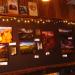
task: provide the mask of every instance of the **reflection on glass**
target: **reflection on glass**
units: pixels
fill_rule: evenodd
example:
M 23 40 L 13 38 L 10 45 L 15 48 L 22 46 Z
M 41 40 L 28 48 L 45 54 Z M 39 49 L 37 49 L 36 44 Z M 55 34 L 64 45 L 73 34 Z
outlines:
M 72 35 L 72 30 L 70 29 L 59 29 L 60 40 L 60 44 L 61 52 L 63 53 L 67 53 L 68 54 L 73 52 L 74 48 Z
M 17 53 L 16 50 L 16 42 L 12 42 L 14 43 L 9 43 L 9 51 L 11 55 L 15 55 Z
M 37 42 L 36 45 L 37 43 L 37 49 L 39 50 L 43 49 L 42 44 L 41 42 Z
M 7 65 L 8 61 L 8 53 L 7 44 L 0 44 L 0 65 Z
M 45 75 L 60 75 L 57 71 L 56 73 L 44 74 Z

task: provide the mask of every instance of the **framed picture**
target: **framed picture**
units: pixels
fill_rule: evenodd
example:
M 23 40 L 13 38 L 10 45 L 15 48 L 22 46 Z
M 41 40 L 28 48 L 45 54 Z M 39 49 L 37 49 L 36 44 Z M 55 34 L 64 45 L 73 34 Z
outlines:
M 9 54 L 12 55 L 12 56 L 17 54 L 16 46 L 16 42 L 13 42 L 9 43 Z
M 23 54 L 32 54 L 35 49 L 36 51 L 36 46 L 35 42 L 31 41 L 24 41 L 20 42 L 20 53 Z
M 8 65 L 9 54 L 8 53 L 8 45 L 3 43 L 0 43 L 0 66 L 3 66 Z
M 44 50 L 47 51 L 54 49 L 56 45 L 56 41 L 55 34 L 53 31 L 42 31 L 41 34 L 42 41 L 43 47 Z
M 37 4 L 34 2 L 28 2 L 28 8 L 30 17 L 31 16 L 38 16 Z
M 18 0 L 7 0 L 8 4 L 8 14 L 18 14 Z
M 21 6 L 23 5 L 19 6 L 19 13 L 23 15 L 27 15 L 28 14 L 28 10 L 27 6 Z
M 0 43 L 10 43 L 12 40 L 12 27 L 0 27 Z
M 0 62 L 5 61 L 9 60 L 8 59 L 8 51 L 7 44 L 0 43 Z
M 3 14 L 5 10 L 4 6 L 0 6 L 0 14 Z
M 62 49 L 60 49 L 62 54 L 67 53 L 67 54 L 71 54 L 73 52 L 74 48 L 74 46 L 72 34 L 72 30 L 70 29 L 59 29 L 59 33 L 60 41 L 59 39 L 60 43 L 60 48 Z

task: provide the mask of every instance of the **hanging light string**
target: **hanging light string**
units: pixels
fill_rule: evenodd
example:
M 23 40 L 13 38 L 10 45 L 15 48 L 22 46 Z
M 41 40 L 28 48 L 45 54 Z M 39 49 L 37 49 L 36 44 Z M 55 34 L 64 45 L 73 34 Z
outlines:
M 60 23 L 64 23 L 68 25 L 75 25 L 75 22 L 70 21 L 66 20 L 58 20 L 56 21 L 52 19 L 39 18 L 28 18 L 16 17 L 12 17 L 4 16 L 0 16 L 0 23 L 1 21 L 4 22 L 10 22 L 23 23 L 38 23 L 36 24 L 43 23 L 41 24 L 51 23 L 51 22 L 55 24 Z

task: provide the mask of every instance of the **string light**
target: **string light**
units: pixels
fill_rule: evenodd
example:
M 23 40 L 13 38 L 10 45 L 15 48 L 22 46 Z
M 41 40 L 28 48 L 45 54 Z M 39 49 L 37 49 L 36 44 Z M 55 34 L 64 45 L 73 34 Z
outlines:
M 19 23 L 22 21 L 18 20 L 16 21 Z
M 11 18 L 10 20 L 12 21 L 14 19 Z
M 2 21 L 5 21 L 5 19 L 2 19 Z
M 18 23 L 22 22 L 27 23 L 32 23 L 30 22 L 34 23 L 38 23 L 36 24 L 42 23 L 43 24 L 53 22 L 53 24 L 56 24 L 61 22 L 62 23 L 67 23 L 64 25 L 68 24 L 66 25 L 75 25 L 75 22 L 70 22 L 67 20 L 59 20 L 55 21 L 52 19 L 53 20 L 47 19 L 40 19 L 42 18 L 38 19 L 28 18 L 21 18 L 15 17 L 11 17 L 5 18 L 7 17 L 1 17 L 0 20 L 2 20 L 4 23 L 4 21 L 9 22 L 9 21 L 12 22 L 14 21 Z
M 30 23 L 29 19 L 27 22 Z
M 14 21 L 15 20 L 18 18 L 14 17 Z
M 46 52 L 45 54 L 46 56 L 51 54 L 49 53 L 51 52 Z
M 69 21 L 66 20 L 65 22 L 67 23 Z
M 48 2 L 52 0 L 50 0 L 42 0 L 42 2 Z
M 41 21 L 37 21 L 38 25 L 40 22 Z
M 38 21 L 34 20 L 35 23 Z
M 9 20 L 10 19 L 6 19 L 7 23 Z
M 34 58 L 37 59 L 39 58 L 39 55 L 34 55 Z
M 28 22 L 26 21 L 25 19 L 24 23 Z
M 32 23 L 34 20 L 35 19 L 31 19 Z
M 42 19 L 39 21 L 44 21 Z
M 44 24 L 45 24 L 45 21 L 41 22 Z
M 21 18 L 21 21 L 23 21 L 23 18 Z
M 68 26 L 69 25 L 72 23 L 68 22 Z

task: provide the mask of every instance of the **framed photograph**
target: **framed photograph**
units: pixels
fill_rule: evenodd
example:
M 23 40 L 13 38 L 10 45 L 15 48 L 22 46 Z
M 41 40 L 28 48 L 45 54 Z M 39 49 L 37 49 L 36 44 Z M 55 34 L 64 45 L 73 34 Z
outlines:
M 36 2 L 28 2 L 28 8 L 30 17 L 31 16 L 38 16 L 38 11 Z
M 16 46 L 16 42 L 12 42 L 10 43 L 9 44 L 9 54 L 13 56 L 17 54 Z
M 18 14 L 18 0 L 7 0 L 8 4 L 8 14 Z
M 4 6 L 0 6 L 0 14 L 3 14 L 5 10 Z
M 35 42 L 31 41 L 24 41 L 20 42 L 20 53 L 23 54 L 32 54 L 35 49 L 36 51 L 36 46 Z
M 12 27 L 0 27 L 0 43 L 10 43 L 12 40 Z
M 33 30 L 32 29 L 20 28 L 19 33 L 18 31 L 18 36 L 20 41 L 33 41 L 33 36 L 34 38 L 33 34 Z
M 60 47 L 62 49 L 60 49 L 62 54 L 66 53 L 69 54 L 73 52 L 74 48 L 73 38 L 72 35 L 72 30 L 70 29 L 59 29 L 59 33 L 60 41 L 59 39 L 60 43 Z
M 19 6 L 19 13 L 23 15 L 27 15 L 28 14 L 28 10 L 27 6 L 21 6 L 23 5 Z
M 0 62 L 4 61 L 8 61 L 8 51 L 7 44 L 0 43 Z

